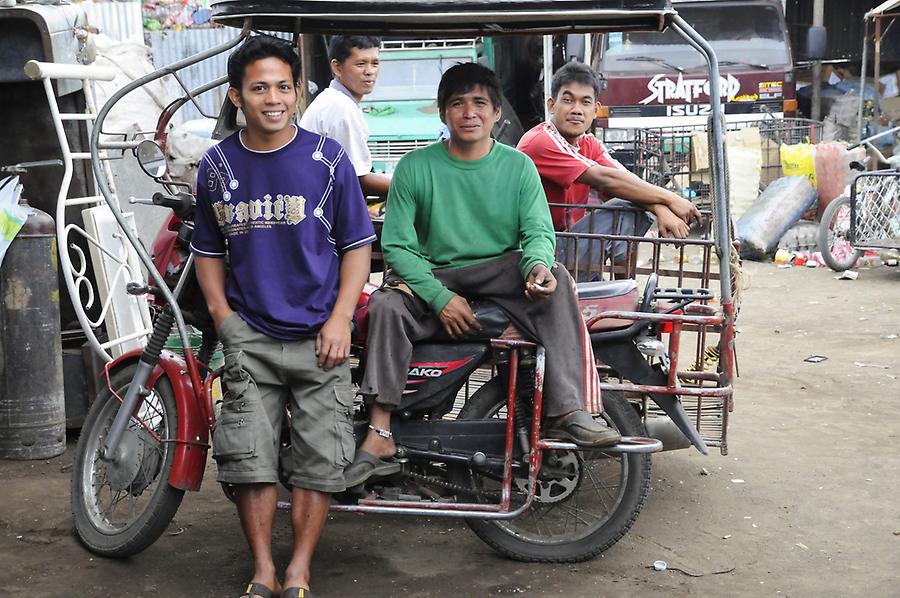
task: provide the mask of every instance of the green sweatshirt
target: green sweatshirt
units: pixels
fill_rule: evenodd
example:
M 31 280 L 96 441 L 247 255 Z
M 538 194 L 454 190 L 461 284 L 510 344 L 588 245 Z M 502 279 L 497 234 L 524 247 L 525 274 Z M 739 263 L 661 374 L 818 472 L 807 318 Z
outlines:
M 470 161 L 457 159 L 448 154 L 442 142 L 408 153 L 398 164 L 391 182 L 381 242 L 386 261 L 413 291 L 439 313 L 454 295 L 432 273 L 433 269 L 468 266 L 496 258 L 507 252 L 519 250 L 523 252 L 520 267 L 525 278 L 538 263 L 551 268 L 554 259 L 555 237 L 547 201 L 534 163 L 523 153 L 497 142 L 485 158 Z

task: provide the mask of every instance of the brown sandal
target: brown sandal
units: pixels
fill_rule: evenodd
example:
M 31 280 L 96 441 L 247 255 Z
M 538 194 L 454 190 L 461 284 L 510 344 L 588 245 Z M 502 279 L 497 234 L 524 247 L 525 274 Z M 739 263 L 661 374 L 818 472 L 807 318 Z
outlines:
M 247 597 L 248 598 L 253 598 L 254 596 L 258 596 L 262 598 L 274 598 L 274 592 L 265 585 L 258 582 L 250 582 L 241 598 Z

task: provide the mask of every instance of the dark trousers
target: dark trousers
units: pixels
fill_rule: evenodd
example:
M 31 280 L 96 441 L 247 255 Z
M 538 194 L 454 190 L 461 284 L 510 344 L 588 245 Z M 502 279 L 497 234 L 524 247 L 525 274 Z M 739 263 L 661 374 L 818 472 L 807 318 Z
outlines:
M 551 418 L 590 406 L 592 411 L 599 411 L 599 382 L 587 333 L 579 308 L 573 282 L 567 271 L 557 264 L 551 269 L 558 282 L 556 291 L 546 299 L 531 301 L 524 294 L 525 281 L 519 269 L 520 252 L 512 252 L 490 261 L 466 267 L 434 270 L 434 275 L 450 290 L 468 299 L 487 299 L 499 304 L 523 334 L 545 346 L 546 357 L 544 414 Z M 369 303 L 367 361 L 360 393 L 376 396 L 376 401 L 390 409 L 399 404 L 405 387 L 413 344 L 435 335 L 442 326 L 437 316 L 424 301 L 391 287 L 384 287 L 371 296 Z

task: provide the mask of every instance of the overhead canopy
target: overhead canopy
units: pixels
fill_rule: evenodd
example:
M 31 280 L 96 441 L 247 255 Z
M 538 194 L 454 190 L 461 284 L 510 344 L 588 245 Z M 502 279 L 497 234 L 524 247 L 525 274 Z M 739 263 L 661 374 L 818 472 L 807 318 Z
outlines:
M 885 15 L 887 13 L 893 13 L 898 11 L 898 7 L 900 7 L 900 0 L 888 0 L 874 8 L 865 14 L 865 19 L 873 18 Z
M 540 34 L 665 29 L 674 11 L 669 0 L 491 0 L 473 1 L 451 0 L 420 1 L 398 0 L 330 0 L 219 0 L 212 3 L 213 22 L 241 28 L 245 17 L 252 17 L 253 29 L 290 32 L 332 34 L 361 34 L 403 37 L 464 37 L 518 33 Z

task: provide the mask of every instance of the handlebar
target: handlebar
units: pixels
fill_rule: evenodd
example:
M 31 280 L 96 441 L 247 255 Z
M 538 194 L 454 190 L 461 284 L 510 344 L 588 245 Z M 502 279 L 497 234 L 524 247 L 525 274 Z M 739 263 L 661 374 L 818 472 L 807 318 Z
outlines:
M 194 198 L 191 194 L 182 192 L 175 195 L 170 195 L 160 192 L 155 192 L 151 198 L 129 197 L 129 203 L 133 204 L 154 205 L 168 208 L 173 210 L 176 215 L 183 219 L 187 218 L 193 213 L 194 205 Z
M 896 126 L 866 138 L 862 139 L 854 145 L 852 145 L 847 149 L 852 150 L 858 147 L 863 147 L 869 152 L 873 154 L 880 164 L 890 165 L 891 161 L 871 142 L 883 137 L 900 133 L 900 126 Z M 852 169 L 864 171 L 873 157 L 867 155 L 863 160 L 852 162 L 850 165 Z

